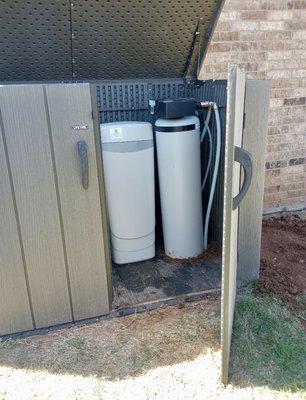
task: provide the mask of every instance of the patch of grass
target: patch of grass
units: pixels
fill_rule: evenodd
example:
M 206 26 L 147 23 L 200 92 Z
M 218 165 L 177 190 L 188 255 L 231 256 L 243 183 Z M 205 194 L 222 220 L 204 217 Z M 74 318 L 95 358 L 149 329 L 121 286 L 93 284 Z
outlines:
M 231 381 L 237 385 L 244 386 L 249 384 L 262 386 L 267 385 L 272 388 L 293 391 L 298 391 L 306 389 L 306 336 L 296 316 L 288 311 L 278 298 L 270 296 L 257 298 L 247 294 L 237 299 L 234 322 L 231 362 Z

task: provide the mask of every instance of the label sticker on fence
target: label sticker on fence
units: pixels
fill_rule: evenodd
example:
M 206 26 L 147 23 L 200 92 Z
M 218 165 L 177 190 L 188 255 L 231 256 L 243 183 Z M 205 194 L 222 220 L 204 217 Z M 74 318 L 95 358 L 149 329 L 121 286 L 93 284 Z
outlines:
M 114 128 L 110 128 L 110 138 L 115 140 L 115 139 L 119 140 L 117 139 L 122 139 L 122 128 L 116 127 Z
M 84 130 L 88 130 L 88 125 L 86 124 L 82 125 L 75 125 L 71 126 L 71 129 L 75 131 Z

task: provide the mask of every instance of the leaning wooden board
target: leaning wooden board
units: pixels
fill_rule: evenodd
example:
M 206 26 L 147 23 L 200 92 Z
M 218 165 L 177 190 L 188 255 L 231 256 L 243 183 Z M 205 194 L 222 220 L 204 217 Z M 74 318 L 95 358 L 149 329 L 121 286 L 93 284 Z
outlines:
M 107 280 L 107 268 L 109 268 L 109 257 L 105 255 L 105 245 L 108 241 L 107 232 L 103 226 L 102 215 L 105 210 L 104 200 L 100 195 L 97 166 L 100 150 L 97 146 L 97 131 L 94 127 L 91 105 L 90 84 L 67 84 L 29 85 L 9 85 L 0 87 L 0 109 L 2 117 L 1 129 L 6 149 L 6 157 L 1 158 L 3 169 L 1 177 L 1 192 L 6 193 L 5 222 L 0 227 L 0 235 L 4 237 L 9 227 L 12 238 L 1 244 L 8 246 L 14 244 L 15 248 L 9 257 L 1 257 L 0 269 L 1 273 L 1 286 L 5 287 L 6 292 L 5 301 L 0 303 L 0 315 L 6 315 L 1 326 L 0 334 L 10 333 L 62 323 L 109 313 L 109 287 Z M 87 189 L 83 188 L 80 173 L 80 162 L 76 144 L 80 139 L 84 139 L 88 147 L 89 185 Z M 8 308 L 17 289 L 20 293 L 16 306 Z M 74 126 L 87 126 L 83 131 Z

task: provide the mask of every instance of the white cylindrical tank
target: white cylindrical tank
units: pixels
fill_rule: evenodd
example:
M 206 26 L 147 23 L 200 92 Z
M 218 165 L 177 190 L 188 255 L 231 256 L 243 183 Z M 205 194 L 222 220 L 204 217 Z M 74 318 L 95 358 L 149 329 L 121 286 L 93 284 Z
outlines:
M 155 201 L 154 178 L 154 149 L 152 124 L 144 122 L 128 122 L 105 123 L 100 125 L 102 146 L 103 163 L 106 197 L 110 226 L 112 257 L 114 262 L 120 264 L 134 262 L 149 259 L 155 256 Z
M 201 181 L 200 140 L 200 126 L 199 119 L 195 116 L 191 116 L 178 119 L 158 119 L 155 124 L 160 192 L 163 231 L 165 251 L 167 255 L 173 258 L 187 258 L 199 255 L 204 250 Z

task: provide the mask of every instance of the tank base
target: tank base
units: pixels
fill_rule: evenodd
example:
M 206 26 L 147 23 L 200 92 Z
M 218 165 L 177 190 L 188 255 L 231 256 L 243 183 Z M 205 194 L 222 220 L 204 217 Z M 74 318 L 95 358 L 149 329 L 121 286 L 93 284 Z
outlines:
M 204 248 L 202 248 L 202 249 L 195 252 L 191 254 L 190 253 L 187 255 L 178 254 L 172 251 L 166 250 L 165 249 L 165 253 L 169 258 L 176 259 L 186 260 L 192 258 L 200 256 L 204 251 Z
M 146 248 L 140 250 L 132 251 L 120 251 L 113 248 L 112 249 L 112 257 L 113 261 L 117 264 L 124 264 L 128 263 L 144 261 L 152 258 L 155 257 L 155 246 L 153 243 L 152 245 Z

